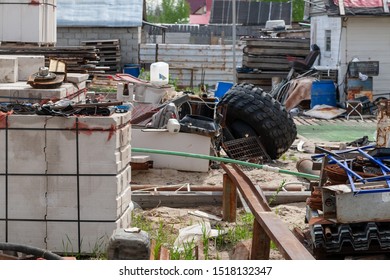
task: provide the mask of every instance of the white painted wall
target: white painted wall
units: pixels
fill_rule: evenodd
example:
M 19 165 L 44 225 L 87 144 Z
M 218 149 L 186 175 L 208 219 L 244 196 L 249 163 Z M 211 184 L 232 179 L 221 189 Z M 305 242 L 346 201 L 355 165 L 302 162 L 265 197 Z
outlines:
M 380 61 L 380 67 L 379 76 L 373 77 L 373 90 L 375 98 L 382 96 L 390 99 L 390 83 L 388 79 L 390 75 L 390 56 L 388 55 L 390 47 L 390 33 L 388 29 L 390 25 L 390 17 L 348 17 L 344 18 L 336 17 L 329 17 L 326 15 L 316 16 L 311 18 L 311 44 L 315 43 L 321 48 L 321 56 L 316 65 L 325 66 L 332 68 L 337 68 L 339 71 L 339 92 L 344 93 L 344 85 L 343 81 L 346 74 L 348 64 L 354 57 L 358 57 L 362 61 L 371 60 L 376 61 Z M 325 50 L 326 43 L 325 34 L 325 30 L 331 30 L 331 52 Z M 345 97 L 342 94 L 341 99 Z
M 321 52 L 321 56 L 319 60 L 317 60 L 318 65 L 332 67 L 330 68 L 335 68 L 339 66 L 340 37 L 341 35 L 341 19 L 335 17 L 331 18 L 325 15 L 321 16 L 311 17 L 311 44 L 317 44 L 320 48 Z M 326 51 L 326 30 L 331 30 L 331 51 Z
M 343 57 L 342 64 L 345 68 L 349 61 L 355 57 L 357 57 L 362 61 L 379 61 L 379 75 L 374 77 L 373 78 L 373 88 L 375 98 L 383 96 L 389 99 L 390 97 L 390 57 L 389 53 L 390 49 L 390 34 L 389 30 L 390 24 L 390 17 L 349 17 L 345 23 L 347 27 L 345 33 L 346 46 L 345 51 L 340 55 Z

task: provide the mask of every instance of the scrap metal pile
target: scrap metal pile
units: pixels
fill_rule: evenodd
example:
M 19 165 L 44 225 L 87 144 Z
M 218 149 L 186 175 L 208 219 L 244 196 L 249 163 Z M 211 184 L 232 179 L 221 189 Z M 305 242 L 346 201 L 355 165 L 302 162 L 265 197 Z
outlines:
M 307 200 L 306 220 L 309 225 L 309 235 L 307 239 L 312 250 L 317 259 L 336 258 L 347 255 L 368 254 L 377 253 L 386 254 L 390 253 L 390 148 L 385 145 L 379 147 L 378 140 L 376 145 L 369 145 L 342 150 L 330 150 L 317 147 L 320 153 L 312 157 L 313 161 L 320 165 L 321 174 L 319 183 L 311 186 L 312 195 Z M 384 101 L 379 117 L 377 139 L 388 139 L 387 135 L 381 134 L 381 122 L 387 122 L 387 110 L 389 103 Z

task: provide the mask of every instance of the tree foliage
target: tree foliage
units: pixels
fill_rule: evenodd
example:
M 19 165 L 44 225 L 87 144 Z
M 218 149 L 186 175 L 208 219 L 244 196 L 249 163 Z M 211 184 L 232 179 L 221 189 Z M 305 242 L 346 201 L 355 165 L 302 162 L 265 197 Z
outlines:
M 148 9 L 147 18 L 148 21 L 154 23 L 172 23 L 170 24 L 179 23 L 189 23 L 190 7 L 186 0 L 162 0 L 160 4 L 158 4 L 154 7 Z

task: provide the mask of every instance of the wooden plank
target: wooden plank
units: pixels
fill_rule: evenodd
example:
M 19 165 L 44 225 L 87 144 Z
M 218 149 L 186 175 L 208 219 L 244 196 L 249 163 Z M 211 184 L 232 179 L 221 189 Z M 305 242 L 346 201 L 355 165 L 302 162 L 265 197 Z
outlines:
M 251 257 L 250 255 L 251 260 L 267 260 L 269 259 L 270 251 L 270 244 L 271 240 L 267 233 L 260 224 L 257 220 L 254 220 L 253 230 L 253 234 L 251 252 Z
M 232 181 L 226 173 L 224 174 L 223 175 L 223 220 L 229 222 L 234 222 L 236 221 L 237 201 L 237 192 L 236 187 Z
M 264 194 L 261 190 L 257 190 L 250 180 L 237 166 L 233 165 L 234 170 L 228 167 L 224 164 L 220 164 L 229 175 L 230 179 L 234 182 L 246 201 L 257 222 L 254 226 L 254 233 L 255 229 L 260 240 L 256 240 L 255 248 L 259 248 L 260 244 L 265 247 L 268 240 L 264 239 L 263 230 L 269 238 L 274 241 L 280 251 L 285 259 L 304 260 L 314 260 L 314 258 L 299 241 L 278 216 L 271 211 L 265 198 Z M 257 257 L 266 257 L 267 252 L 267 248 L 263 247 L 261 255 L 257 255 L 251 256 L 251 260 Z
M 306 56 L 309 54 L 309 50 L 291 49 L 263 49 L 252 47 L 245 47 L 243 52 L 246 54 L 257 55 L 281 55 L 300 56 Z
M 256 219 L 267 234 L 273 241 L 277 246 L 280 252 L 286 259 L 301 260 L 314 260 L 314 258 L 300 242 L 288 228 L 286 224 L 273 212 L 254 212 Z
M 257 55 L 259 56 L 244 54 L 243 57 L 243 61 L 246 62 L 260 62 L 269 63 L 284 64 L 282 63 L 288 64 L 289 62 L 286 56 L 265 56 Z
M 310 49 L 310 42 L 308 39 L 304 39 L 300 41 L 290 40 L 250 40 L 246 41 L 246 45 L 249 47 L 255 47 L 262 48 L 260 47 L 269 48 L 273 48 L 294 49 L 303 49 L 309 51 Z

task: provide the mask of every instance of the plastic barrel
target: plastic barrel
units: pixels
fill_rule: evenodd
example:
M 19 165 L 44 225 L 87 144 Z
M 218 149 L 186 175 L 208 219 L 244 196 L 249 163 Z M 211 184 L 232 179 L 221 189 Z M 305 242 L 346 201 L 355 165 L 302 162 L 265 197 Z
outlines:
M 215 92 L 214 93 L 214 97 L 218 97 L 216 98 L 221 99 L 226 92 L 233 86 L 233 83 L 231 82 L 218 82 L 216 88 Z
M 138 64 L 125 64 L 123 70 L 124 73 L 134 76 L 134 77 L 138 77 L 140 74 L 140 65 Z
M 312 83 L 311 92 L 311 102 L 310 107 L 312 108 L 317 105 L 327 105 L 336 107 L 337 103 L 336 102 L 336 91 L 335 86 L 333 81 L 327 81 L 315 81 Z

